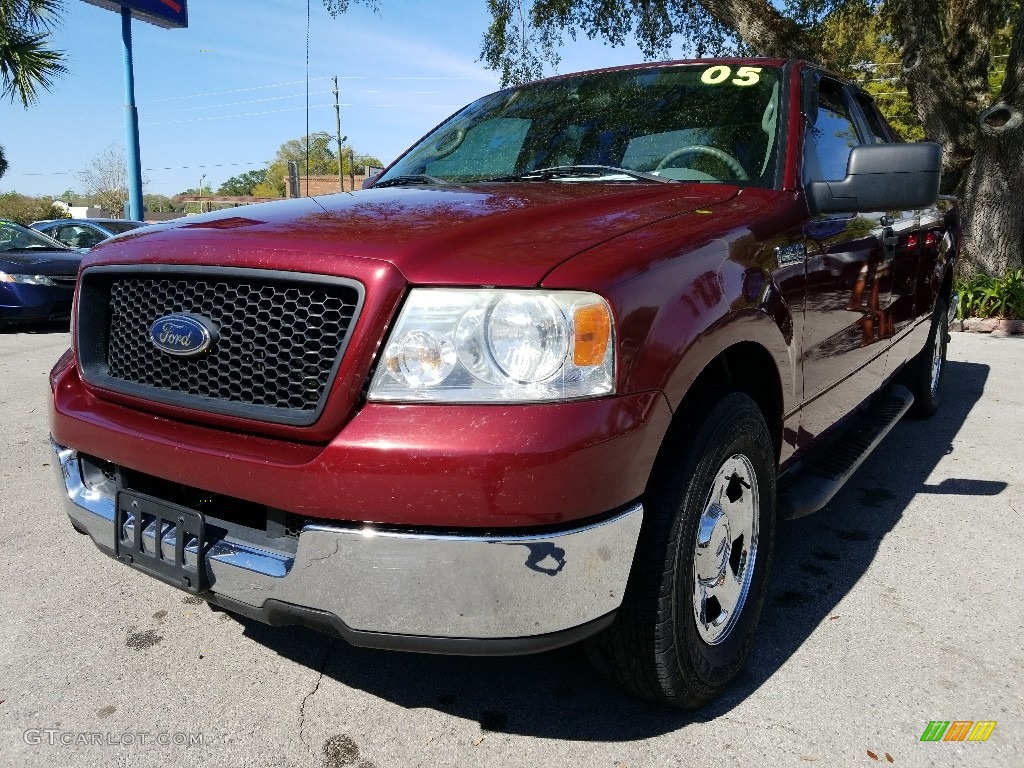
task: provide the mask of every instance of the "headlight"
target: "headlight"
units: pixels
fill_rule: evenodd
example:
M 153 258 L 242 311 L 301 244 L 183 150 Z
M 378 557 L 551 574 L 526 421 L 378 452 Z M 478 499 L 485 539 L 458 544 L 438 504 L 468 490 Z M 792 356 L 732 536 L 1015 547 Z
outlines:
M 459 402 L 546 401 L 600 396 L 614 392 L 614 341 L 611 311 L 605 300 L 595 294 L 577 291 L 502 290 L 490 289 L 419 289 L 413 289 L 388 339 L 368 393 L 369 400 Z
M 54 286 L 56 285 L 48 276 L 43 275 L 12 274 L 0 272 L 0 282 L 14 283 L 45 286 Z

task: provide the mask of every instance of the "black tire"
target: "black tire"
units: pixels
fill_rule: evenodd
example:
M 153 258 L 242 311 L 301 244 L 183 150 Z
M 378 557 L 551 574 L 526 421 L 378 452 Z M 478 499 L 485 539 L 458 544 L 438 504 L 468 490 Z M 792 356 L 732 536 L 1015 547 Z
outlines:
M 943 375 L 946 365 L 947 344 L 950 339 L 947 305 L 942 297 L 936 301 L 926 346 L 908 363 L 905 379 L 907 385 L 914 397 L 914 402 L 908 414 L 915 418 L 926 418 L 935 414 L 939 407 Z
M 739 672 L 750 650 L 763 603 L 774 542 L 776 495 L 776 469 L 774 444 L 757 404 L 745 394 L 732 393 L 676 432 L 679 439 L 670 438 L 656 462 L 645 497 L 645 522 L 623 603 L 612 626 L 586 642 L 589 657 L 600 672 L 619 685 L 644 698 L 680 708 L 695 709 L 718 695 Z M 723 616 L 707 606 L 722 606 L 706 597 L 708 578 L 698 579 L 695 570 L 711 562 L 718 570 L 718 578 L 734 576 L 747 585 L 721 629 L 698 620 L 698 606 L 704 605 L 706 617 Z M 726 523 L 707 529 L 714 494 L 730 510 L 753 501 L 752 509 L 740 514 L 729 511 L 722 515 Z M 734 539 L 730 514 L 738 521 L 744 514 L 757 524 L 746 534 Z M 704 531 L 704 546 L 698 547 L 698 532 Z

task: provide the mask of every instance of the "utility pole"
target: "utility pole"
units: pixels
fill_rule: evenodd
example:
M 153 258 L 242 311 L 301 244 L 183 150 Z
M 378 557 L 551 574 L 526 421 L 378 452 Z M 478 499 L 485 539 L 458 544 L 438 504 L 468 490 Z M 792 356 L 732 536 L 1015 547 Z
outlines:
M 125 134 L 127 161 L 129 200 L 127 218 L 142 221 L 144 217 L 140 154 L 140 146 L 137 109 L 135 103 L 133 65 L 131 27 L 132 14 L 130 7 L 121 7 L 125 99 Z
M 334 96 L 334 105 L 336 116 L 336 136 L 338 144 L 338 162 L 339 166 L 338 170 L 339 192 L 344 192 L 343 183 L 343 172 L 342 141 L 340 117 L 340 108 L 339 99 L 338 80 L 337 76 L 333 76 L 333 82 L 334 88 L 333 92 Z
M 128 193 L 127 218 L 142 221 L 145 213 L 143 200 L 138 119 L 134 90 L 132 31 L 133 10 L 134 18 L 167 29 L 188 27 L 187 0 L 86 0 L 90 4 L 120 13 L 121 21 L 125 100 L 125 144 Z M 6 14 L 11 2 L 0 2 Z M 3 74 L 6 82 L 8 75 L 6 67 Z M 6 27 L 6 19 L 2 19 L 0 25 Z M 13 7 L 20 8 L 26 4 L 22 3 Z

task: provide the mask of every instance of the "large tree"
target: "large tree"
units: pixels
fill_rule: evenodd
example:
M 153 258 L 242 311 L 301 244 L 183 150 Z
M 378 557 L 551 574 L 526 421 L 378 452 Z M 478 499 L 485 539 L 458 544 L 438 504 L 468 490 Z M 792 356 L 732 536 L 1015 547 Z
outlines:
M 54 79 L 66 73 L 63 53 L 50 48 L 50 36 L 59 19 L 63 6 L 62 0 L 0 0 L 0 90 L 0 97 L 20 102 L 26 108 L 38 100 L 39 88 L 50 90 Z
M 992 274 L 1022 265 L 1024 246 L 1024 207 L 1010 200 L 1011 190 L 1024 188 L 1024 7 L 1019 0 L 786 0 L 778 3 L 760 0 L 485 0 L 493 18 L 481 48 L 482 60 L 509 84 L 536 77 L 558 62 L 558 48 L 566 35 L 572 39 L 581 34 L 617 45 L 632 37 L 648 58 L 669 57 L 681 35 L 684 55 L 742 52 L 757 55 L 807 58 L 846 71 L 869 62 L 850 60 L 855 50 L 829 39 L 829 26 L 842 14 L 848 23 L 871 22 L 898 53 L 898 84 L 904 84 L 924 135 L 944 147 L 943 191 L 959 195 L 964 217 L 964 250 L 968 262 Z M 1005 66 L 991 66 L 1000 40 L 1005 50 Z M 324 0 L 328 6 L 348 4 Z
M 253 170 L 231 177 L 221 184 L 217 191 L 217 195 L 238 196 L 249 196 L 254 194 L 253 190 L 260 184 L 266 181 L 267 175 L 267 168 Z
M 304 137 L 284 142 L 278 149 L 274 160 L 268 165 L 266 177 L 263 184 L 258 185 L 261 191 L 268 191 L 268 185 L 278 196 L 285 196 L 286 180 L 288 173 L 288 162 L 293 161 L 298 163 L 298 173 L 300 177 L 305 176 L 308 170 L 309 176 L 324 175 L 336 175 L 338 171 L 338 160 L 331 148 L 332 138 L 328 132 L 317 132 Z
M 928 137 L 943 144 L 944 152 L 944 189 L 960 196 L 965 224 L 965 249 L 969 260 L 991 274 L 1022 266 L 1024 243 L 1024 207 L 1011 197 L 1011 190 L 1020 190 L 1024 180 L 1024 5 L 1006 0 L 930 0 L 890 0 L 891 19 L 903 49 L 902 70 L 910 95 Z M 997 94 L 991 94 L 989 75 L 993 40 L 997 31 L 1008 24 L 1012 30 L 1005 71 Z
M 111 145 L 93 159 L 88 166 L 76 175 L 85 188 L 85 195 L 90 201 L 114 217 L 119 217 L 123 215 L 129 192 L 124 151 L 116 145 Z
M 143 204 L 144 210 L 148 213 L 180 212 L 185 207 L 171 197 L 165 195 L 155 194 L 143 194 Z
M 320 131 L 301 138 L 286 141 L 278 149 L 274 160 L 269 163 L 264 181 L 254 186 L 252 194 L 259 196 L 284 196 L 286 188 L 285 180 L 288 173 L 288 161 L 297 161 L 299 177 L 305 176 L 308 161 L 308 172 L 310 176 L 325 175 L 337 176 L 338 172 L 338 153 L 331 148 L 337 143 L 328 132 Z M 353 157 L 356 169 L 366 165 L 381 166 L 380 160 L 374 156 L 360 154 L 347 144 L 341 146 L 342 173 L 347 176 L 353 171 L 350 167 Z

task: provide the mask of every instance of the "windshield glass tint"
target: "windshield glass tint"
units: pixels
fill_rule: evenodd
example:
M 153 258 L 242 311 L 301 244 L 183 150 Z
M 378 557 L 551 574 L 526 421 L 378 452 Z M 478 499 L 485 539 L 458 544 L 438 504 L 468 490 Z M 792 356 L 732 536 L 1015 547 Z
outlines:
M 421 176 L 452 182 L 494 180 L 556 166 L 600 165 L 645 172 L 681 181 L 722 182 L 772 186 L 775 177 L 779 104 L 779 72 L 776 68 L 754 66 L 690 65 L 578 75 L 507 89 L 481 99 L 462 110 L 431 133 L 377 181 Z
M 12 222 L 0 221 L 0 252 L 29 249 L 41 249 L 64 250 L 64 246 L 48 237 L 35 231 Z
M 120 234 L 142 226 L 142 224 L 131 221 L 125 221 L 119 222 L 115 221 L 103 222 L 103 228 L 114 234 Z

